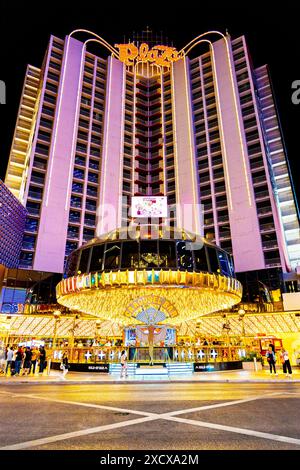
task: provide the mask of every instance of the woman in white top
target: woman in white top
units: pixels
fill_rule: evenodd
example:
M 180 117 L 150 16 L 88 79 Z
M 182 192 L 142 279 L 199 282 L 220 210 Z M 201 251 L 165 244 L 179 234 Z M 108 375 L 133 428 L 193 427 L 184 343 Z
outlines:
M 281 354 L 281 360 L 283 367 L 283 373 L 287 376 L 291 377 L 292 373 L 292 370 L 290 362 L 289 357 L 288 351 L 283 348 L 282 347 Z

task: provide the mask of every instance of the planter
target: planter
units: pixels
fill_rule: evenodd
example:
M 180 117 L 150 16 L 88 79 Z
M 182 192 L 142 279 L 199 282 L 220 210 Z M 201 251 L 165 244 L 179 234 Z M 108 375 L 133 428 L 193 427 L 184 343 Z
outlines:
M 255 365 L 254 361 L 248 361 L 250 362 L 244 361 L 243 363 L 242 361 L 243 369 L 248 370 L 254 370 L 255 372 Z M 257 370 L 262 370 L 262 363 L 259 361 L 256 362 Z

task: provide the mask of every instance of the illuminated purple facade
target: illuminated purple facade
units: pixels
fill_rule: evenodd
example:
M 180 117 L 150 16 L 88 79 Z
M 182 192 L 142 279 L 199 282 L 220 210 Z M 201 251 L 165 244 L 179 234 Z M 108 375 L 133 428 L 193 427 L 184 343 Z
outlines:
M 121 53 L 128 45 L 117 50 L 92 33 L 87 34 L 87 42 L 76 31 L 62 39 L 51 36 L 42 69 L 28 66 L 5 183 L 27 207 L 28 215 L 20 260 L 20 267 L 62 273 L 66 256 L 86 242 L 105 231 L 128 225 L 131 221 L 128 209 L 132 196 L 167 196 L 168 205 L 190 206 L 193 227 L 178 213 L 162 223 L 196 231 L 234 256 L 236 272 L 259 271 L 277 269 L 287 272 L 296 267 L 300 259 L 299 221 L 273 94 L 267 66 L 253 69 L 244 36 L 234 39 L 219 33 L 206 33 L 178 52 L 172 52 L 174 60 L 164 64 L 161 57 L 153 64 L 157 49 L 149 52 L 145 44 L 135 59 L 122 60 Z M 91 38 L 99 43 L 99 55 L 88 51 Z M 108 205 L 113 209 L 103 225 L 103 209 Z M 198 206 L 203 206 L 204 218 L 199 217 Z M 135 46 L 130 44 L 131 54 Z
M 23 237 L 24 233 L 27 211 L 1 180 L 0 181 L 0 264 L 1 264 L 8 268 L 17 268 L 19 263 L 19 259 L 21 251 Z

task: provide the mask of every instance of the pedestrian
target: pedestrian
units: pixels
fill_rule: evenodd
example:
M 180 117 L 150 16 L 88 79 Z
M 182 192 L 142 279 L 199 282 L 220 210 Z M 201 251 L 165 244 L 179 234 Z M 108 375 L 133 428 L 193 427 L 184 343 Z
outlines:
M 40 346 L 39 351 L 40 351 L 39 356 L 39 373 L 43 373 L 44 370 L 46 366 L 46 352 L 44 346 Z
M 12 346 L 11 346 L 9 347 L 8 347 L 6 363 L 6 368 L 5 372 L 7 375 L 8 371 L 8 369 L 9 367 L 11 371 L 13 369 L 12 364 L 14 355 L 14 351 Z
M 68 355 L 67 351 L 64 351 L 60 367 L 62 371 L 62 376 L 61 378 L 65 380 L 65 377 L 68 372 L 69 368 Z
M 36 366 L 39 354 L 39 352 L 37 348 L 35 346 L 32 350 L 31 365 L 32 363 L 32 373 L 35 374 Z
M 292 374 L 292 370 L 290 362 L 289 357 L 288 351 L 282 347 L 280 357 L 283 367 L 283 373 L 287 376 L 291 378 Z
M 23 350 L 22 347 L 18 347 L 17 354 L 16 352 L 15 365 L 15 376 L 20 375 L 21 367 L 24 356 Z
M 121 353 L 121 373 L 120 377 L 122 378 L 125 375 L 126 378 L 128 374 L 127 371 L 127 357 L 126 352 L 124 349 Z
M 6 365 L 7 356 L 7 352 L 6 347 L 1 347 L 0 350 L 0 373 L 3 374 L 5 373 Z
M 272 374 L 272 370 L 273 370 L 275 375 L 279 375 L 278 374 L 276 371 L 276 356 L 274 351 L 273 350 L 272 346 L 269 346 L 268 352 L 266 354 L 267 360 L 269 364 L 270 370 L 270 374 Z
M 30 348 L 31 347 L 26 347 L 25 354 L 24 362 L 24 366 L 23 371 L 24 375 L 28 375 L 30 373 L 31 365 L 32 356 L 32 352 Z

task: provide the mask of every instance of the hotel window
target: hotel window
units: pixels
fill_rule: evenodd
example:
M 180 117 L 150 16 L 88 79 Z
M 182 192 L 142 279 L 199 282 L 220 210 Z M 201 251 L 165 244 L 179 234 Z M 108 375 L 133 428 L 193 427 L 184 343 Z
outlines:
M 53 123 L 51 120 L 45 118 L 41 118 L 43 119 L 40 119 L 40 126 L 46 127 L 47 128 L 52 129 Z
M 224 176 L 223 168 L 217 168 L 219 169 L 214 169 L 213 172 L 213 178 L 216 179 L 223 178 Z
M 216 109 L 216 107 L 212 107 L 212 108 L 207 109 L 206 114 L 207 112 L 207 117 L 215 116 L 217 114 Z
M 37 144 L 35 149 L 36 153 L 38 153 L 43 155 L 48 156 L 49 148 L 49 146 L 41 144 Z
M 41 204 L 30 201 L 27 201 L 26 206 L 27 209 L 29 214 L 32 215 L 39 215 L 40 209 L 40 205 Z
M 34 219 L 27 218 L 25 226 L 25 231 L 32 232 L 37 232 L 38 226 L 38 220 Z
M 97 173 L 90 173 L 89 171 L 88 176 L 88 181 L 90 182 L 97 183 L 98 181 L 98 177 Z
M 74 169 L 73 173 L 73 177 L 79 179 L 84 179 L 84 170 L 82 170 L 75 168 L 77 169 Z
M 247 67 L 246 61 L 243 60 L 241 63 L 235 65 L 236 72 L 237 71 L 242 70 L 242 69 Z
M 91 226 L 95 226 L 96 220 L 95 215 L 89 214 L 85 214 L 84 223 L 84 225 Z
M 46 85 L 46 89 L 55 93 L 57 93 L 58 87 L 58 86 L 52 83 L 47 82 Z
M 215 104 L 215 97 L 214 96 L 207 98 L 206 96 L 206 105 L 207 107 L 212 105 Z
M 217 196 L 216 198 L 216 202 L 217 206 L 227 206 L 227 199 L 225 195 L 221 195 L 223 196 Z
M 87 146 L 82 144 L 77 144 L 76 149 L 76 151 L 83 152 L 81 153 L 86 153 L 87 149 Z
M 210 62 L 210 55 L 207 56 L 203 58 L 202 59 L 202 64 L 206 64 Z
M 55 47 L 61 50 L 63 50 L 63 46 L 64 47 L 62 43 L 58 42 L 55 38 L 53 41 L 53 47 Z
M 29 190 L 28 196 L 31 198 L 36 199 L 42 199 L 43 193 L 43 192 L 42 188 L 37 187 L 33 186 L 30 185 Z
M 243 50 L 240 52 L 238 52 L 234 54 L 234 60 L 237 61 L 240 59 L 242 59 L 244 56 L 245 55 Z
M 92 211 L 96 211 L 96 202 L 93 200 L 91 200 L 87 199 L 86 202 L 86 210 Z
M 202 157 L 207 156 L 208 152 L 208 151 L 206 146 L 202 147 L 197 149 L 197 157 Z
M 217 215 L 218 217 L 218 222 L 224 221 L 228 221 L 229 219 L 229 215 L 227 210 L 221 210 L 223 211 L 218 211 Z
M 78 227 L 70 226 L 68 228 L 67 234 L 67 238 L 74 239 L 78 239 L 79 231 Z
M 48 95 L 46 92 L 44 95 L 44 101 L 54 104 L 56 103 L 56 97 L 52 96 L 53 95 Z
M 75 165 L 85 166 L 86 161 L 85 157 L 77 155 L 75 157 Z
M 67 241 L 66 244 L 66 249 L 65 253 L 67 257 L 73 250 L 77 249 L 78 245 L 78 243 L 76 242 Z
M 80 223 L 80 212 L 71 210 L 69 214 L 69 221 L 72 222 L 76 223 Z
M 84 227 L 83 234 L 83 241 L 86 242 L 94 238 L 95 234 L 94 235 L 94 230 L 89 229 L 85 228 Z
M 20 259 L 20 267 L 25 266 L 27 267 L 32 266 L 33 260 L 33 253 L 23 252 L 21 252 Z
M 123 185 L 123 191 L 130 192 L 131 190 L 131 185 L 128 183 L 124 182 Z M 139 189 L 139 193 L 140 192 L 146 193 L 146 192 L 141 186 Z
M 82 202 L 82 201 L 80 197 L 72 196 L 71 199 L 70 203 L 71 207 L 81 208 Z
M 210 147 L 211 153 L 218 152 L 221 150 L 221 146 L 219 142 L 215 143 L 210 144 Z
M 22 248 L 25 249 L 34 249 L 35 245 L 35 243 L 36 237 L 34 236 L 28 235 L 24 235 L 22 244 Z

